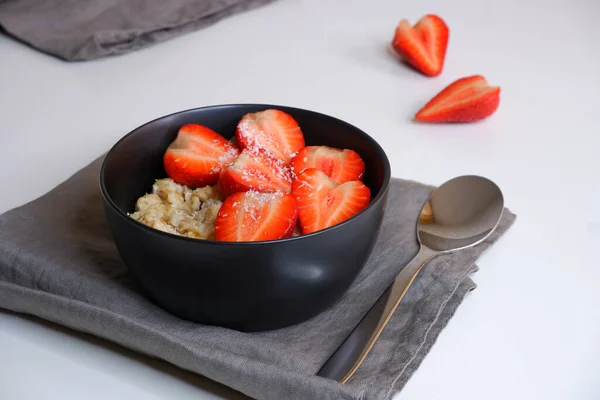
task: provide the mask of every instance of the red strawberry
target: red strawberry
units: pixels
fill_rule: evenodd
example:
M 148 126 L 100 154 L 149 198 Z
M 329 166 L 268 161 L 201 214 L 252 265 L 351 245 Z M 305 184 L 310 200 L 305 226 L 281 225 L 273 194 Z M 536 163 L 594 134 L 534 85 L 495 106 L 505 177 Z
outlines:
M 500 88 L 495 86 L 490 86 L 484 77 L 479 75 L 459 79 L 448 86 L 444 89 L 424 106 L 415 116 L 417 120 L 429 122 L 473 122 L 486 118 L 495 112 L 499 105 L 500 99 Z
M 215 232 L 216 240 L 234 242 L 273 240 L 290 237 L 297 223 L 298 211 L 295 198 L 291 194 L 277 193 L 260 193 L 253 191 L 235 193 L 225 200 L 218 213 L 215 224 Z
M 293 183 L 292 192 L 296 199 L 298 206 L 299 218 L 303 235 L 330 227 L 350 218 L 368 206 L 370 199 L 370 189 L 359 181 L 350 181 L 340 185 L 330 178 L 323 172 L 317 169 L 311 168 L 301 173 Z
M 359 155 L 355 151 L 346 149 L 342 150 L 325 146 L 307 146 L 298 152 L 298 153 L 292 160 L 290 165 L 293 171 L 297 175 L 309 168 L 316 168 L 320 170 L 333 180 L 340 184 L 348 181 L 359 180 L 363 177 L 365 169 L 364 163 Z
M 283 111 L 272 109 L 259 112 L 246 114 L 239 122 L 237 126 L 236 135 L 237 141 L 242 148 L 257 149 L 263 149 L 270 155 L 283 161 L 284 163 L 289 164 L 293 154 L 305 146 L 304 138 L 301 130 L 296 121 L 288 114 Z
M 291 192 L 292 177 L 290 168 L 285 166 L 282 161 L 272 158 L 262 151 L 251 151 L 245 148 L 235 161 L 222 171 L 219 181 L 219 185 L 222 192 L 226 195 L 237 192 L 243 192 L 251 190 L 262 192 L 273 192 L 280 191 L 286 193 Z
M 176 138 L 168 147 L 163 158 L 163 162 L 166 173 L 177 183 L 194 187 L 198 187 L 216 184 L 222 169 L 237 157 L 239 150 L 223 137 L 209 128 L 195 124 L 189 124 L 181 127 Z
M 447 46 L 449 34 L 449 29 L 443 20 L 439 17 L 435 15 L 425 15 L 413 28 L 406 19 L 401 20 L 396 30 L 392 44 L 395 50 L 410 64 L 416 69 L 427 76 L 437 76 L 442 72 Z

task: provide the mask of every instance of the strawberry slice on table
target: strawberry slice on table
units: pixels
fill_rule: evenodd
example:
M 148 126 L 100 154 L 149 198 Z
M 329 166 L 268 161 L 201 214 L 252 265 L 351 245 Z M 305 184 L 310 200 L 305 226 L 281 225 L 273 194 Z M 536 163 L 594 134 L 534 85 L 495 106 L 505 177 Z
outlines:
M 217 184 L 221 170 L 238 156 L 239 150 L 223 137 L 209 128 L 198 124 L 188 124 L 181 127 L 175 139 L 168 147 L 163 157 L 163 163 L 166 173 L 177 183 L 193 187 L 198 187 Z
M 305 170 L 309 168 L 316 168 L 320 170 L 336 182 L 340 184 L 350 181 L 362 179 L 365 171 L 365 165 L 359 154 L 352 150 L 346 149 L 339 149 L 326 146 L 307 146 L 299 151 L 297 155 L 292 160 L 290 165 L 294 173 L 298 175 Z
M 275 192 L 280 191 L 286 193 L 291 192 L 292 178 L 291 170 L 281 161 L 271 157 L 262 151 L 244 149 L 234 161 L 222 171 L 219 180 L 219 186 L 223 194 L 227 195 L 238 192 L 245 192 L 251 190 L 262 192 Z
M 272 193 L 261 193 L 253 191 L 235 193 L 225 200 L 218 213 L 215 223 L 215 236 L 217 241 L 241 242 L 252 241 L 275 240 L 290 237 L 297 223 L 298 213 L 297 205 L 294 196 L 282 192 Z
M 327 228 L 342 222 L 352 217 L 368 206 L 370 199 L 370 189 L 360 181 L 349 181 L 342 184 L 337 183 L 320 170 L 312 168 L 300 173 L 292 186 L 292 193 L 296 199 L 298 205 L 299 219 L 303 235 Z
M 415 118 L 420 121 L 431 122 L 473 122 L 481 120 L 489 116 L 495 112 L 499 105 L 500 99 L 500 88 L 496 86 L 490 86 L 485 78 L 480 75 L 471 76 L 459 79 L 445 88 L 416 113 Z
M 449 30 L 445 22 L 439 17 L 435 15 L 429 14 L 420 19 L 414 27 L 404 18 L 397 27 L 392 43 L 393 48 L 411 65 L 417 70 L 427 76 L 436 76 L 440 74 L 443 68 L 449 35 Z
M 257 149 L 262 149 L 272 156 L 279 159 L 288 164 L 295 153 L 305 146 L 305 142 L 303 134 L 297 122 L 288 114 L 282 111 L 274 109 L 269 109 L 259 112 L 246 114 L 238 123 L 236 131 L 236 136 L 237 142 L 242 148 Z

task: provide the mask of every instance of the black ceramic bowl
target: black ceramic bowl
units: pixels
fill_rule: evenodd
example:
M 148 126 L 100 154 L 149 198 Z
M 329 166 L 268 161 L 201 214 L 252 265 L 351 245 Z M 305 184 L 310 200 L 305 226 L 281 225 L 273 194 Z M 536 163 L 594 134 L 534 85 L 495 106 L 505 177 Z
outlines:
M 159 306 L 184 319 L 246 331 L 254 331 L 280 328 L 304 321 L 318 314 L 338 300 L 351 284 L 369 257 L 380 229 L 385 208 L 390 177 L 390 162 L 381 147 L 363 131 L 341 120 L 308 110 L 273 105 L 244 104 L 214 106 L 188 110 L 159 118 L 136 129 L 124 137 L 108 152 L 101 169 L 100 183 L 106 216 L 119 252 L 132 275 Z M 372 190 L 371 204 L 360 213 L 338 225 L 307 235 L 283 240 L 241 243 L 221 242 L 186 238 L 158 231 L 134 220 L 126 214 L 133 211 L 137 198 L 150 191 L 155 179 L 166 177 L 161 158 L 182 124 L 196 123 L 208 126 L 228 139 L 233 137 L 237 123 L 245 113 L 260 111 L 269 108 L 276 108 L 293 115 L 303 131 L 307 145 L 325 145 L 356 150 L 367 165 L 363 181 Z

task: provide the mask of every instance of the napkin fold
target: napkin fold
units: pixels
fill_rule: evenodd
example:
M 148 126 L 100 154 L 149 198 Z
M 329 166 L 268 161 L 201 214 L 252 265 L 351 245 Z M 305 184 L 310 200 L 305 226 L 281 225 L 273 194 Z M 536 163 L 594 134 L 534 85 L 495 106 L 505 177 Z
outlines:
M 382 229 L 371 257 L 344 297 L 327 310 L 308 321 L 291 327 L 267 332 L 245 333 L 218 327 L 201 325 L 179 319 L 151 303 L 129 278 L 115 247 L 104 217 L 98 181 L 101 157 L 44 196 L 0 216 L 0 307 L 38 317 L 109 340 L 144 354 L 159 358 L 217 381 L 256 399 L 389 399 L 402 388 L 424 358 L 468 292 L 475 287 L 468 275 L 476 270 L 475 260 L 504 233 L 515 220 L 515 215 L 506 209 L 497 231 L 485 242 L 473 248 L 435 258 L 421 272 L 363 364 L 346 385 L 314 375 L 406 264 L 416 255 L 418 248 L 415 232 L 416 219 L 421 206 L 430 194 L 433 187 L 412 181 L 393 179 Z
M 209 26 L 229 16 L 269 3 L 274 0 L 88 0 L 84 1 L 62 0 L 0 0 L 0 27 L 13 36 L 37 49 L 68 61 L 80 61 L 127 53 Z

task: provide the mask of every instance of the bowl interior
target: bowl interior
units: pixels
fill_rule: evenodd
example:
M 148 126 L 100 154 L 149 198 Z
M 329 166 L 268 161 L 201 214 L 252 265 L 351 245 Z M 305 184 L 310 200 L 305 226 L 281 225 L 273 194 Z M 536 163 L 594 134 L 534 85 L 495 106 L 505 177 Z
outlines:
M 359 129 L 341 120 L 322 114 L 307 110 L 273 105 L 248 104 L 214 106 L 194 109 L 172 114 L 152 121 L 138 128 L 119 141 L 108 153 L 103 164 L 101 182 L 111 202 L 124 213 L 133 212 L 137 199 L 150 191 L 155 180 L 167 176 L 163 168 L 162 157 L 167 147 L 174 139 L 180 127 L 185 124 L 195 123 L 207 126 L 228 139 L 234 136 L 237 123 L 246 113 L 260 111 L 269 108 L 277 108 L 290 114 L 298 123 L 303 132 L 307 145 L 325 145 L 333 147 L 351 149 L 359 153 L 365 163 L 366 172 L 363 181 L 371 190 L 372 198 L 377 198 L 389 176 L 389 162 L 383 150 L 373 139 Z

